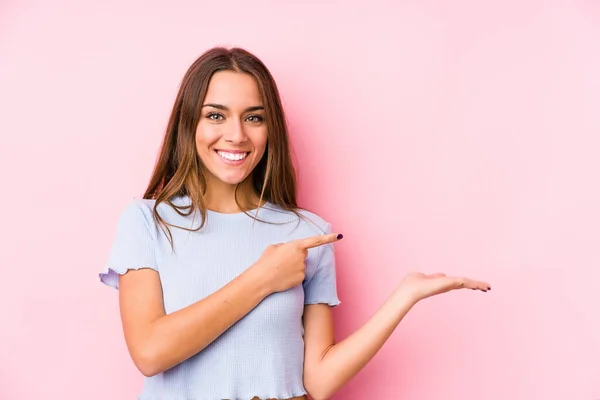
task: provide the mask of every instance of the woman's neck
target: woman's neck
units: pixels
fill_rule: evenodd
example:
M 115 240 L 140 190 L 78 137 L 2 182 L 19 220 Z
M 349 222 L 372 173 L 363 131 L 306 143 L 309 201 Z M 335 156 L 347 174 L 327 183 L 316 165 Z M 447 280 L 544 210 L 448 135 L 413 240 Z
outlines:
M 230 185 L 221 181 L 211 180 L 207 180 L 207 189 L 204 198 L 207 209 L 221 213 L 236 213 L 253 209 L 259 206 L 259 199 L 251 186 L 251 180 L 247 179 L 238 185 L 236 202 L 236 185 Z

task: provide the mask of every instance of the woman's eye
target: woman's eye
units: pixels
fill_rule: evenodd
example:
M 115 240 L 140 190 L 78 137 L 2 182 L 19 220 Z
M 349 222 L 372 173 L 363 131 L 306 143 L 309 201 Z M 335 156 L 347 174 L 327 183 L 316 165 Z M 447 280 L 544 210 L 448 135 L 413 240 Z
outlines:
M 262 116 L 258 115 L 251 115 L 247 117 L 247 120 L 251 121 L 249 122 L 257 123 L 262 122 L 264 120 Z
M 220 114 L 216 113 L 209 113 L 207 116 L 208 119 L 216 121 L 219 120 L 220 120 L 224 117 Z

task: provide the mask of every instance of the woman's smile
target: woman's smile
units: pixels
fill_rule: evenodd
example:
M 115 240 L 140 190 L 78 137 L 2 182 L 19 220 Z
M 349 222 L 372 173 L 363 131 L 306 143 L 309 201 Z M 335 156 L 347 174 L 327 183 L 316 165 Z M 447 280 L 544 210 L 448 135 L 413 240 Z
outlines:
M 215 152 L 220 160 L 224 163 L 228 165 L 237 166 L 244 164 L 247 159 L 250 152 L 244 151 L 239 151 L 221 150 L 217 149 Z

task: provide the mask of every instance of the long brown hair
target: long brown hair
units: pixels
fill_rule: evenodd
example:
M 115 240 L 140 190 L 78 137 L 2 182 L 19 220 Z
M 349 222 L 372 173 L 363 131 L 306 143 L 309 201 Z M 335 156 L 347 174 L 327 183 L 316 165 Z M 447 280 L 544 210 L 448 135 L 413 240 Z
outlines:
M 255 78 L 264 103 L 266 122 L 268 131 L 266 152 L 249 177 L 252 181 L 252 187 L 261 202 L 267 201 L 287 211 L 291 211 L 298 215 L 296 176 L 290 149 L 287 124 L 278 89 L 272 75 L 264 64 L 255 56 L 246 50 L 239 48 L 227 49 L 223 47 L 215 47 L 205 52 L 189 67 L 182 80 L 174 103 L 158 158 L 148 186 L 143 197 L 156 200 L 153 212 L 159 223 L 166 228 L 172 245 L 172 237 L 166 223 L 157 212 L 159 204 L 164 202 L 170 204 L 180 215 L 187 216 L 196 211 L 200 211 L 201 223 L 195 230 L 199 230 L 204 226 L 207 214 L 204 198 L 206 182 L 202 165 L 198 156 L 195 141 L 195 132 L 200 119 L 200 110 L 206 95 L 210 79 L 215 72 L 227 70 L 250 74 Z M 177 206 L 171 202 L 172 197 L 187 195 L 192 203 L 186 206 Z M 238 203 L 236 187 L 236 203 Z

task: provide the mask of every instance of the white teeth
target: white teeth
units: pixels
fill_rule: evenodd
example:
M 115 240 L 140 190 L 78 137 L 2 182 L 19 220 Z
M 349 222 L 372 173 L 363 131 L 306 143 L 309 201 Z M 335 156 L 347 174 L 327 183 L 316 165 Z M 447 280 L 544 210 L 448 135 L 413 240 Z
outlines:
M 218 154 L 222 157 L 228 160 L 235 161 L 237 161 L 245 158 L 248 154 L 249 153 L 232 153 L 221 151 L 217 151 Z

